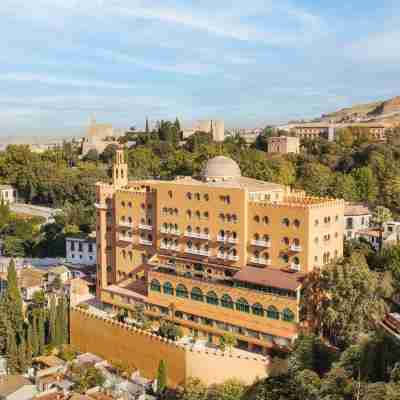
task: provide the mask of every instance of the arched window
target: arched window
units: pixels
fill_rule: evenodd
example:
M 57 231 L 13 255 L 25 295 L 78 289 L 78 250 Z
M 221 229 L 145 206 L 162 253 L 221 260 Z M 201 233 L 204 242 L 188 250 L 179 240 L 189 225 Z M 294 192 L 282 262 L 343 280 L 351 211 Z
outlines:
M 163 290 L 164 294 L 170 295 L 174 295 L 174 289 L 171 283 L 169 282 L 165 282 L 163 285 Z
M 295 257 L 293 258 L 293 262 L 295 265 L 299 265 L 300 263 L 300 261 L 298 257 Z
M 167 223 L 163 223 L 163 229 L 166 230 L 168 229 L 168 224 Z
M 219 304 L 218 298 L 215 292 L 211 291 L 207 293 L 206 297 L 206 301 L 208 304 L 217 305 Z
M 209 196 L 206 192 L 206 194 L 204 194 L 204 200 L 207 201 L 209 200 Z
M 187 298 L 189 297 L 187 288 L 182 284 L 178 284 L 176 288 L 176 296 L 182 298 Z
M 264 216 L 263 218 L 263 222 L 265 225 L 269 224 L 269 217 L 268 216 Z
M 263 242 L 264 240 L 267 244 L 268 243 L 270 242 L 270 238 L 269 235 L 265 234 L 267 235 L 263 235 Z
M 293 241 L 294 246 L 300 246 L 300 240 L 297 238 L 296 237 Z
M 250 312 L 250 308 L 248 302 L 243 298 L 239 298 L 236 302 L 236 310 L 242 312 L 248 313 Z
M 192 193 L 188 192 L 186 196 L 187 196 L 187 199 L 191 200 L 192 198 Z
M 204 212 L 203 214 L 203 218 L 207 220 L 208 218 L 209 220 L 209 213 L 208 212 Z
M 255 234 L 254 235 L 254 240 L 259 241 L 260 237 L 261 236 L 257 233 Z
M 263 316 L 264 314 L 264 310 L 262 305 L 258 303 L 256 303 L 252 305 L 252 313 L 255 315 L 259 316 Z
M 186 233 L 191 233 L 192 231 L 192 227 L 191 226 L 187 226 L 186 231 L 188 232 Z
M 224 294 L 221 299 L 221 306 L 225 308 L 233 309 L 234 308 L 234 304 L 232 299 L 228 294 Z
M 255 217 L 254 215 L 254 220 L 257 224 L 258 223 L 260 222 L 260 217 L 257 215 Z
M 201 219 L 201 215 L 200 211 L 197 210 L 196 213 L 196 218 Z
M 269 306 L 267 309 L 267 316 L 268 318 L 278 320 L 279 318 L 279 313 L 275 306 Z
M 196 200 L 200 200 L 200 193 L 195 193 L 195 198 Z
M 204 301 L 204 297 L 203 293 L 200 288 L 194 287 L 191 292 L 191 299 L 197 301 L 203 302 Z
M 132 217 L 128 217 L 128 221 L 130 225 L 132 222 Z
M 186 212 L 188 220 L 189 219 L 191 219 L 192 215 L 192 214 L 191 210 L 187 210 Z
M 289 245 L 289 238 L 287 237 L 285 237 L 282 239 L 282 243 L 286 245 Z
M 293 312 L 290 309 L 286 308 L 285 308 L 282 313 L 282 319 L 285 321 L 289 322 L 293 322 L 295 318 L 295 316 Z
M 161 292 L 161 286 L 158 280 L 154 279 L 151 281 L 150 288 L 153 291 Z
M 282 223 L 284 226 L 288 227 L 290 224 L 290 222 L 288 218 L 283 218 Z
M 293 222 L 293 225 L 297 228 L 301 227 L 300 226 L 300 221 L 297 219 L 296 218 Z

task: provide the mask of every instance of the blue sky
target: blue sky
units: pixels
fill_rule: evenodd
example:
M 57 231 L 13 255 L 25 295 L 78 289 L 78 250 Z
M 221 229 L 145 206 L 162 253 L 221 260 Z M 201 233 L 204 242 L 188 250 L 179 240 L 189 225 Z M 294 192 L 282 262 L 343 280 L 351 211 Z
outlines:
M 301 117 L 310 117 L 355 103 L 387 98 L 400 93 L 400 1 L 352 0 L 343 4 L 327 0 L 217 0 L 0 0 L 0 7 L 0 137 L 12 134 L 23 135 L 31 133 L 57 134 L 81 131 L 93 113 L 99 121 L 113 123 L 117 128 L 132 125 L 143 126 L 146 114 L 153 120 L 179 117 L 187 125 L 198 118 L 224 118 L 227 126 L 254 127 Z

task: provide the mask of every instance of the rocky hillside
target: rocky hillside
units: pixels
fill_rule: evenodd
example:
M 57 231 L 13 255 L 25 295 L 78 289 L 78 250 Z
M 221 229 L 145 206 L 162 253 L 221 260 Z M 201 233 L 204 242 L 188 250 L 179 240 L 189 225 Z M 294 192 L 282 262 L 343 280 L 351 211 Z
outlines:
M 342 109 L 332 113 L 322 115 L 320 119 L 326 121 L 331 120 L 335 122 L 350 122 L 369 121 L 392 122 L 400 122 L 400 95 L 391 99 L 383 101 L 364 104 L 357 105 L 347 108 Z

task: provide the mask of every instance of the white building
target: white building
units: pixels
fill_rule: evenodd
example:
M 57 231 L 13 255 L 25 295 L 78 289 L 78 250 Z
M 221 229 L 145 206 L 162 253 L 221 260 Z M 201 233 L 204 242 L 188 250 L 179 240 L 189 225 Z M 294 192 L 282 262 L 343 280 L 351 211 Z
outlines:
M 356 238 L 362 238 L 370 243 L 373 248 L 377 251 L 382 247 L 399 244 L 400 242 L 400 222 L 396 221 L 390 221 L 385 223 L 383 227 L 383 232 L 378 228 L 371 228 L 362 230 L 356 233 Z
M 68 281 L 72 278 L 72 274 L 70 270 L 67 267 L 63 266 L 58 266 L 56 267 L 50 268 L 48 272 L 48 284 L 52 284 L 57 277 L 59 278 L 61 283 L 63 284 Z
M 358 232 L 369 228 L 372 216 L 371 212 L 368 207 L 361 204 L 350 203 L 346 203 L 345 208 L 344 214 L 345 224 L 344 231 L 345 239 L 348 240 L 354 239 L 356 237 Z
M 84 265 L 96 265 L 96 241 L 95 236 L 92 235 L 86 238 L 66 237 L 66 259 L 67 263 L 73 264 Z
M 0 201 L 2 201 L 6 203 L 13 203 L 17 202 L 17 190 L 10 185 L 0 185 Z

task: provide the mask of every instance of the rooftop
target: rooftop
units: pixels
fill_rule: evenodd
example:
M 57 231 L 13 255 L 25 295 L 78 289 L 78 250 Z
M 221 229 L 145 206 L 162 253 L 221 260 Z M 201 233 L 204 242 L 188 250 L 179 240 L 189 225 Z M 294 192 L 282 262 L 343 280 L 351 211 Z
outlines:
M 26 385 L 31 385 L 31 382 L 27 379 L 21 375 L 5 375 L 7 376 L 2 376 L 0 379 L 0 397 L 6 397 L 13 393 L 22 387 Z
M 60 265 L 62 266 L 57 266 L 49 269 L 49 272 L 54 274 L 58 274 L 60 275 L 64 273 L 69 272 L 69 270 L 66 266 Z
M 285 271 L 280 270 L 276 269 L 264 269 L 253 267 L 247 266 L 241 270 L 236 273 L 233 278 L 234 280 L 266 286 L 269 286 L 293 291 L 297 289 L 301 286 L 302 280 L 304 278 L 304 274 Z
M 346 202 L 345 205 L 344 215 L 347 216 L 356 216 L 369 215 L 372 213 L 371 212 L 368 207 L 361 204 L 353 203 Z

